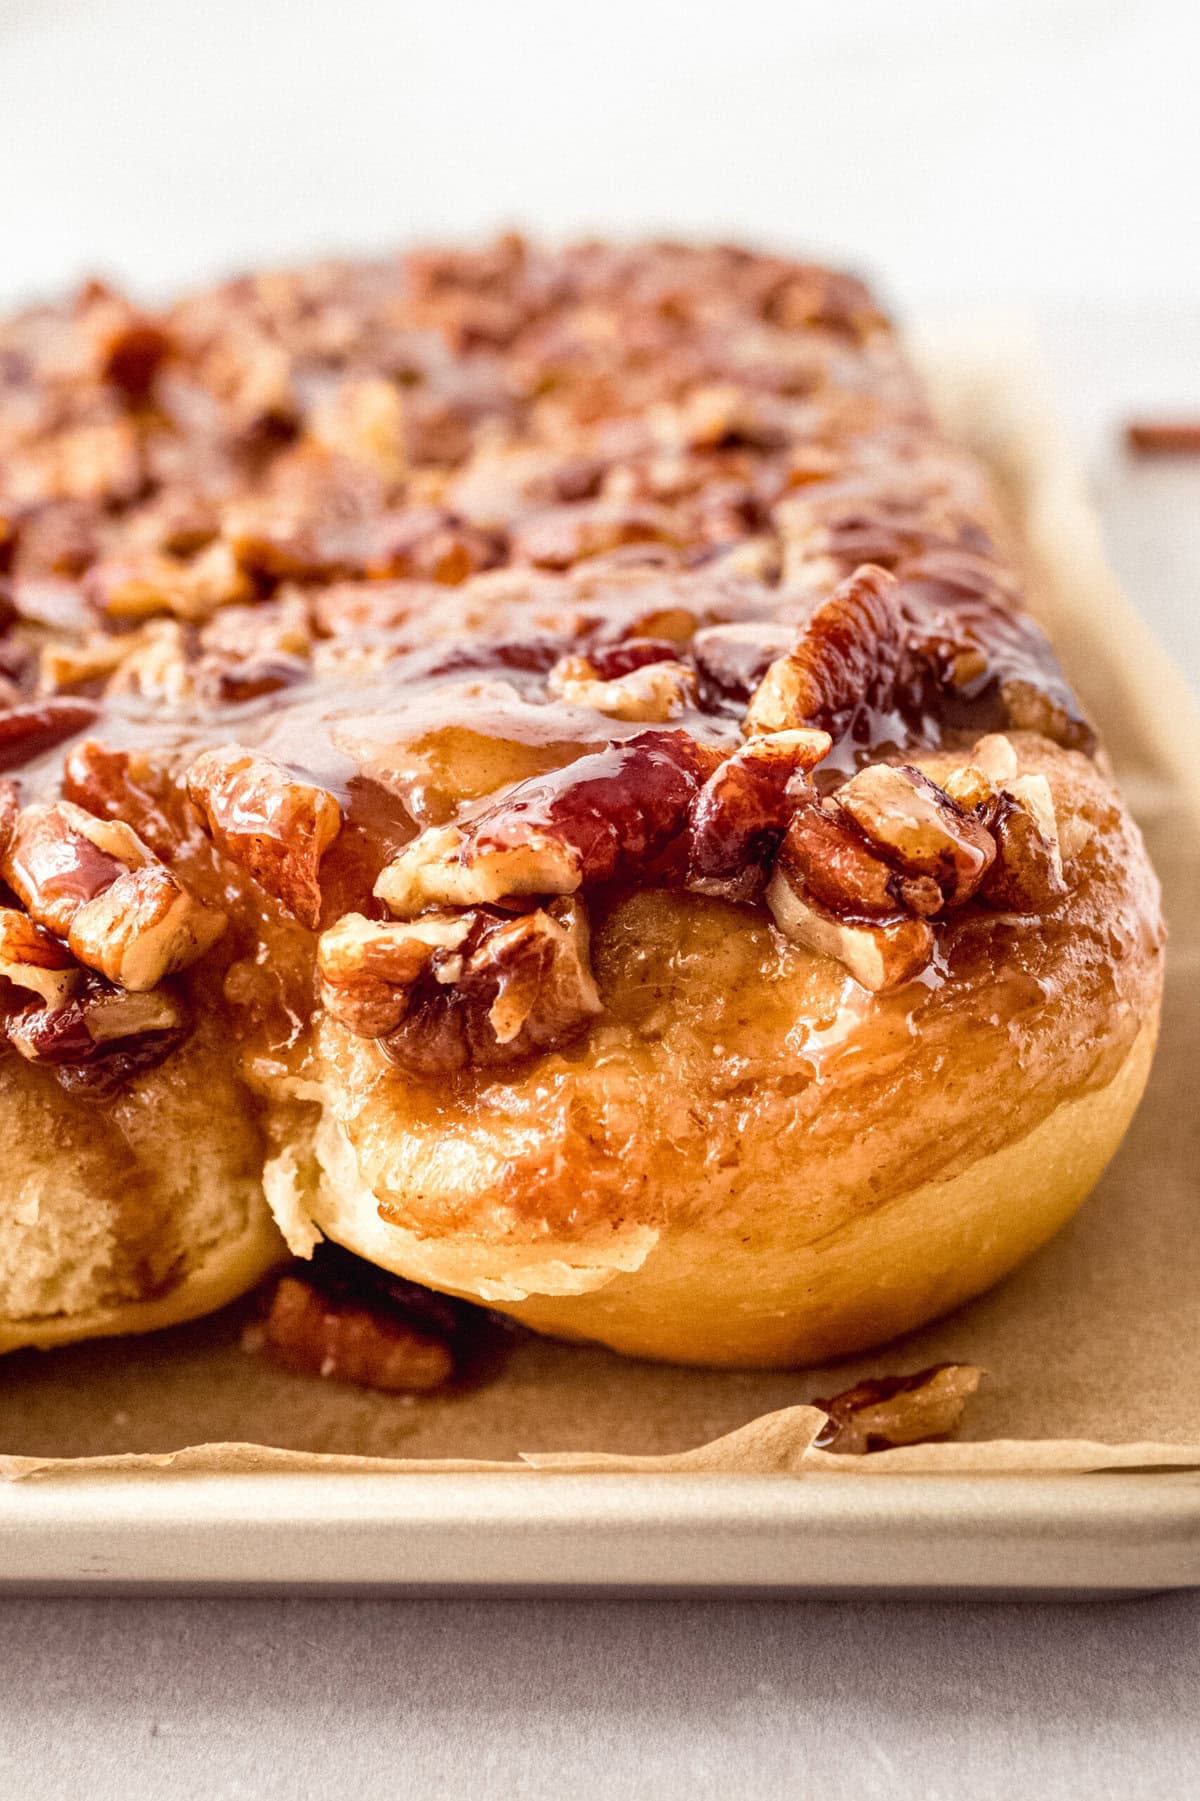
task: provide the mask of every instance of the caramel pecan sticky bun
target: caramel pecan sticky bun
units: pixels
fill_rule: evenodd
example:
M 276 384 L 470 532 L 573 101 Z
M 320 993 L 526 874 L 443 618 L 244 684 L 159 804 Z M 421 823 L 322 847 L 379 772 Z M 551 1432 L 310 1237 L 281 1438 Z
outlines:
M 1120 1138 L 1144 1082 L 1157 1016 L 1161 934 L 1154 877 L 1043 633 L 1026 610 L 1023 552 L 981 465 L 944 437 L 884 315 L 854 278 L 731 247 L 537 250 L 510 236 L 486 248 L 245 277 L 151 314 L 100 283 L 0 326 L 0 966 L 9 1175 L 0 1202 L 0 1346 L 143 1328 L 210 1308 L 325 1236 L 405 1278 L 505 1308 L 539 1328 L 664 1358 L 749 1364 L 800 1362 L 880 1341 L 982 1289 L 1047 1237 L 1078 1203 Z

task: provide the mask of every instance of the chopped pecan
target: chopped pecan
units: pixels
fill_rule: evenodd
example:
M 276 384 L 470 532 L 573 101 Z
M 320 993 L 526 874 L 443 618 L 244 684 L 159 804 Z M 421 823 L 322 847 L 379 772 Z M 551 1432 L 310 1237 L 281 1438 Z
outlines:
M 400 391 L 394 383 L 380 377 L 354 377 L 341 380 L 330 393 L 322 397 L 307 421 L 307 433 L 324 448 L 367 466 L 390 485 L 403 481 L 407 466 L 404 411 Z
M 168 612 L 191 624 L 206 620 L 220 607 L 252 600 L 255 592 L 253 580 L 240 565 L 230 545 L 218 539 L 189 559 L 157 553 L 132 561 L 97 564 L 88 574 L 84 585 L 91 603 L 111 619 L 141 619 Z
M 549 508 L 530 514 L 515 528 L 509 541 L 512 558 L 547 568 L 563 569 L 589 558 L 601 556 L 626 546 L 648 543 L 674 543 L 678 531 L 670 514 L 655 506 L 599 500 Z
M 331 1016 L 360 1037 L 380 1037 L 398 1027 L 410 1006 L 412 988 L 431 967 L 442 969 L 460 948 L 473 927 L 471 914 L 430 915 L 408 922 L 378 923 L 358 914 L 348 914 L 323 933 L 317 945 L 322 1002 Z
M 513 917 L 473 913 L 471 931 L 458 952 L 434 960 L 412 989 L 410 1004 L 399 1026 L 381 1040 L 388 1058 L 414 1073 L 428 1078 L 471 1065 L 490 1066 L 509 1064 L 524 1056 L 560 1046 L 579 1035 L 602 1008 L 590 968 L 588 918 L 577 900 L 561 897 L 546 908 Z
M 767 904 L 781 932 L 792 942 L 839 961 L 860 984 L 872 992 L 885 992 L 909 982 L 928 965 L 934 949 L 933 932 L 925 919 L 903 917 L 880 923 L 850 923 L 817 906 L 805 891 L 801 880 L 779 859 L 766 893 Z
M 1096 738 L 1092 727 L 1068 705 L 1065 698 L 1057 696 L 1038 683 L 1027 679 L 1014 677 L 1001 682 L 1001 696 L 1007 712 L 1008 723 L 1015 729 L 1037 732 L 1066 748 L 1076 749 L 1089 753 L 1095 748 Z
M 599 678 L 593 663 L 586 657 L 570 656 L 561 659 L 548 674 L 549 690 L 570 705 L 586 707 L 621 720 L 663 725 L 679 717 L 695 701 L 696 681 L 694 672 L 678 661 L 655 660 L 607 680 Z
M 80 965 L 60 941 L 20 910 L 0 907 L 0 974 L 19 987 L 37 993 L 47 1008 L 54 1009 L 63 1006 L 82 976 Z
M 593 643 L 587 648 L 586 659 L 597 678 L 606 682 L 619 679 L 645 667 L 659 663 L 678 663 L 680 646 L 677 641 L 663 637 L 656 638 L 635 635 L 612 642 Z
M 832 742 L 824 732 L 794 730 L 751 739 L 717 768 L 702 788 L 690 810 L 687 885 L 691 890 L 743 902 L 757 898 L 765 885 L 774 858 L 795 807 L 791 784 L 811 771 L 829 751 Z
M 423 1320 L 406 1318 L 397 1309 L 369 1306 L 342 1293 L 326 1294 L 318 1284 L 291 1273 L 278 1281 L 263 1326 L 249 1331 L 244 1342 L 248 1350 L 262 1349 L 284 1365 L 302 1372 L 388 1392 L 424 1392 L 443 1386 L 454 1373 L 454 1355 L 448 1340 Z
M 69 801 L 27 807 L 20 813 L 0 864 L 3 875 L 37 922 L 65 941 L 78 960 L 122 987 L 141 993 L 155 987 L 164 976 L 192 964 L 210 948 L 225 927 L 224 915 L 197 902 L 125 823 L 99 820 Z
M 319 924 L 321 893 L 318 879 L 321 859 L 341 830 L 342 812 L 335 797 L 320 787 L 296 781 L 279 763 L 235 745 L 203 753 L 190 767 L 186 777 L 188 793 L 206 822 L 215 844 L 231 860 L 242 865 L 266 892 L 313 930 Z
M 779 854 L 779 865 L 809 898 L 844 921 L 892 920 L 907 912 L 927 917 L 941 910 L 944 896 L 938 883 L 929 873 L 911 873 L 896 868 L 862 836 L 835 800 L 822 803 L 811 790 L 795 795 L 795 808 Z
M 163 987 L 146 993 L 129 993 L 89 974 L 78 991 L 64 1003 L 29 1009 L 9 1018 L 6 1030 L 12 1045 L 28 1061 L 49 1066 L 63 1087 L 91 1099 L 106 1099 L 132 1078 L 157 1065 L 182 1042 L 189 1028 L 188 1016 L 179 997 Z
M 0 770 L 13 769 L 31 760 L 87 728 L 97 717 L 97 708 L 90 702 L 81 699 L 56 697 L 17 705 L 0 710 Z
M 208 704 L 236 704 L 280 692 L 308 680 L 312 672 L 307 660 L 297 657 L 280 654 L 250 658 L 236 662 L 214 657 L 204 657 L 197 664 L 194 677 L 196 692 Z
M 518 784 L 462 830 L 454 827 L 429 829 L 404 849 L 380 876 L 374 891 L 398 917 L 410 917 L 432 905 L 469 906 L 525 894 L 567 894 L 629 874 L 654 881 L 672 852 L 680 850 L 689 807 L 717 758 L 683 732 L 649 731 L 550 773 Z
M 1049 785 L 1044 776 L 1028 775 L 1009 781 L 984 813 L 999 852 L 980 890 L 979 898 L 993 908 L 1016 913 L 1037 913 L 1057 901 L 1066 891 L 1055 808 Z
M 710 626 L 696 633 L 690 648 L 705 685 L 721 695 L 747 701 L 758 687 L 771 664 L 788 651 L 795 637 L 794 630 L 781 622 L 748 620 Z
M 174 619 L 157 618 L 148 621 L 136 634 L 136 640 L 115 669 L 104 691 L 111 695 L 134 695 L 144 699 L 164 702 L 171 708 L 182 707 L 192 696 L 196 684 L 191 655 L 191 629 Z
M 127 399 L 140 403 L 149 396 L 159 369 L 172 348 L 170 336 L 162 324 L 152 316 L 138 311 L 117 295 L 107 295 L 88 308 L 85 323 L 99 377 L 122 392 Z
M 970 766 L 981 771 L 996 786 L 1003 786 L 1017 775 L 1019 765 L 1016 752 L 1010 740 L 1002 733 L 990 733 L 977 741 L 970 754 Z
M 771 732 L 802 726 L 817 726 L 839 737 L 859 708 L 887 708 L 901 679 L 906 657 L 906 638 L 896 579 L 881 569 L 865 566 L 844 582 L 809 618 L 795 647 L 770 665 L 750 701 L 746 723 L 748 732 Z
M 88 739 L 72 747 L 64 762 L 62 795 L 99 819 L 124 821 L 157 856 L 169 861 L 178 851 L 186 830 L 181 820 L 171 818 L 172 802 L 179 799 L 168 773 L 149 752 L 114 750 L 97 740 Z
M 938 1364 L 906 1376 L 870 1378 L 831 1398 L 815 1399 L 812 1404 L 828 1414 L 827 1424 L 814 1441 L 816 1448 L 839 1453 L 859 1454 L 946 1437 L 958 1427 L 967 1402 L 978 1388 L 983 1372 L 974 1365 Z
M 907 875 L 933 877 L 947 906 L 957 906 L 969 899 L 984 879 L 996 855 L 996 845 L 986 826 L 916 768 L 878 764 L 865 767 L 836 792 L 836 805 L 847 814 L 870 844 Z

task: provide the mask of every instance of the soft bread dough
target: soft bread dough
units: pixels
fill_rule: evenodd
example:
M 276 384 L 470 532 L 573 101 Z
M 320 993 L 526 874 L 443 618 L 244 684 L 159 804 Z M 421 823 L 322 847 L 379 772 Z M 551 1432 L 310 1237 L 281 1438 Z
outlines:
M 583 1045 L 503 1080 L 474 1075 L 425 1085 L 389 1066 L 375 1046 L 324 1024 L 326 1115 L 315 1141 L 309 1215 L 329 1236 L 398 1273 L 488 1302 L 543 1331 L 675 1361 L 741 1365 L 796 1365 L 866 1348 L 914 1327 L 986 1288 L 1055 1232 L 1089 1191 L 1118 1144 L 1145 1085 L 1157 1029 L 1162 963 L 1155 886 L 1138 834 L 1093 763 L 1030 735 L 1014 735 L 1023 772 L 1044 772 L 1072 841 L 1066 900 L 1043 922 L 977 912 L 950 929 L 947 979 L 870 996 L 835 962 L 785 944 L 766 922 L 722 903 L 664 891 L 633 894 L 596 925 L 595 962 L 606 1011 Z M 927 755 L 920 761 L 936 777 L 949 759 Z
M 6 1120 L 5 1171 L 0 1196 L 0 1351 L 155 1329 L 209 1313 L 248 1289 L 287 1254 L 261 1191 L 262 1139 L 215 1019 L 209 1019 L 180 1051 L 133 1082 L 127 1092 L 110 1102 L 80 1105 L 14 1055 L 0 1061 L 0 1101 Z

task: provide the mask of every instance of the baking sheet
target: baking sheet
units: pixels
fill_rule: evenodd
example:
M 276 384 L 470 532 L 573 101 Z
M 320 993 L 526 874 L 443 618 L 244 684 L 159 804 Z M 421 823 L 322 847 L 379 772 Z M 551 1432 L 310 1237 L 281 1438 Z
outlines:
M 115 1491 L 177 1489 L 195 1499 L 209 1484 L 270 1483 L 281 1470 L 342 1472 L 344 1485 L 326 1485 L 330 1525 L 345 1515 L 351 1488 L 376 1468 L 469 1470 L 522 1457 L 546 1467 L 621 1471 L 626 1522 L 634 1522 L 659 1469 L 757 1476 L 805 1471 L 860 1491 L 911 1493 L 914 1474 L 933 1488 L 956 1476 L 961 1506 L 1002 1492 L 968 1476 L 1002 1472 L 1012 1516 L 1014 1471 L 1063 1476 L 1056 1490 L 1170 1482 L 1173 1500 L 1200 1533 L 1200 1483 L 1183 1471 L 1200 1466 L 1200 1344 L 1194 1331 L 1200 1248 L 1193 1222 L 1200 1130 L 1194 1102 L 1200 1019 L 1193 997 L 1200 952 L 1195 903 L 1200 896 L 1200 725 L 1186 687 L 1124 601 L 1107 570 L 1073 462 L 1040 413 L 1036 370 L 942 341 L 931 368 L 950 422 L 989 457 L 1012 497 L 1039 569 L 1038 606 L 1067 668 L 1097 717 L 1163 877 L 1172 936 L 1162 1043 L 1148 1096 L 1124 1147 L 1090 1203 L 1058 1240 L 992 1295 L 885 1351 L 823 1371 L 772 1374 L 675 1370 L 527 1338 L 512 1341 L 498 1377 L 447 1397 L 411 1401 L 315 1383 L 245 1356 L 238 1346 L 245 1308 L 158 1337 L 7 1357 L 0 1386 L 0 1467 L 30 1499 L 66 1490 L 98 1524 Z M 861 1459 L 834 1459 L 810 1447 L 820 1417 L 801 1403 L 869 1374 L 947 1360 L 975 1361 L 990 1373 L 956 1445 L 915 1447 Z M 532 1509 L 560 1484 L 529 1473 L 518 1483 Z M 811 1522 L 817 1490 L 802 1483 L 792 1504 Z M 892 1537 L 899 1545 L 913 1518 L 889 1504 Z M 1119 1466 L 1147 1474 L 1082 1478 L 1080 1473 Z M 1172 1580 L 1198 1579 L 1185 1556 Z

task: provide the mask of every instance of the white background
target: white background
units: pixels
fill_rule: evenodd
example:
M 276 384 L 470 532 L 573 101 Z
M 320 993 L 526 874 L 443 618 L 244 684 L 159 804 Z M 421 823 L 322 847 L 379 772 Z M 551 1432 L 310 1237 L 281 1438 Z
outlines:
M 720 231 L 812 249 L 871 269 L 904 311 L 1014 301 L 1040 321 L 1060 398 L 1093 468 L 1114 554 L 1137 603 L 1200 680 L 1200 467 L 1130 467 L 1113 452 L 1115 421 L 1138 406 L 1200 404 L 1200 7 L 1190 0 L 753 0 L 736 5 L 519 0 L 488 5 L 261 0 L 0 0 L 0 300 L 31 294 L 102 269 L 150 293 L 243 263 L 519 223 L 554 234 L 584 229 Z M 0 1794 L 13 1800 L 324 1796 L 741 1797 L 1067 1798 L 1161 1799 L 1200 1793 L 1195 1697 L 1200 1667 L 1200 1606 L 1191 1596 L 1119 1605 L 1008 1607 L 876 1604 L 0 1601 Z
M 159 287 L 219 266 L 306 253 L 316 247 L 381 245 L 414 233 L 473 233 L 509 220 L 551 232 L 599 228 L 751 233 L 875 267 L 905 306 L 944 298 L 1190 299 L 1200 287 L 1196 184 L 1200 168 L 1200 8 L 1188 0 L 605 0 L 0 0 L 4 174 L 0 187 L 0 294 L 55 284 L 94 266 Z

